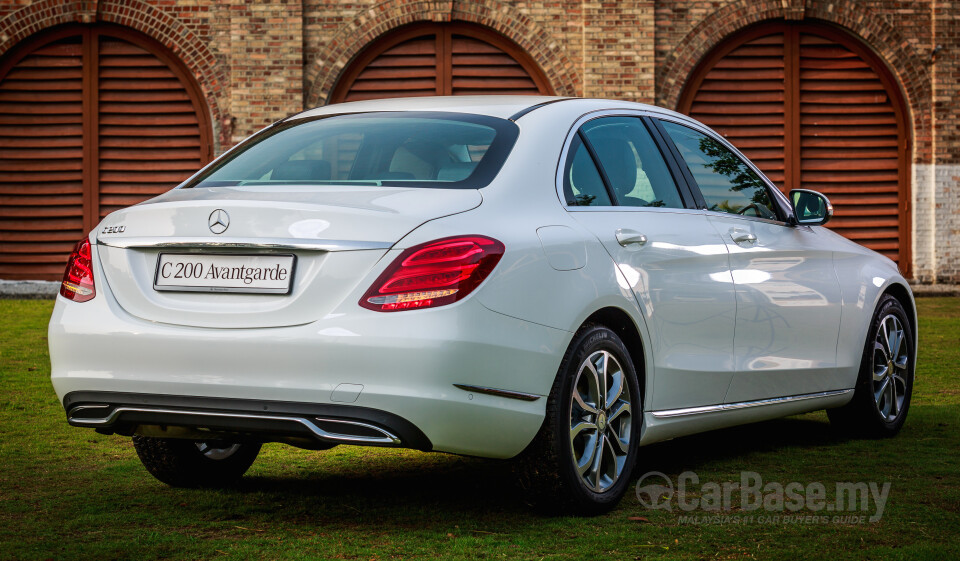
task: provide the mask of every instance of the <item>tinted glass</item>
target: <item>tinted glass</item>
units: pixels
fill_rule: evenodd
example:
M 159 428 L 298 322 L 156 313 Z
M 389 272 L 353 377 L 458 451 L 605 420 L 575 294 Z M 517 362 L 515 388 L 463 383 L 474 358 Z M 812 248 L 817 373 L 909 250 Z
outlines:
M 585 124 L 581 130 L 593 148 L 610 182 L 619 204 L 624 206 L 680 208 L 684 206 L 677 187 L 658 148 L 646 127 L 638 117 L 607 117 L 593 120 Z
M 592 158 L 577 134 L 572 142 L 565 167 L 564 178 L 564 191 L 567 204 L 571 206 L 608 206 L 612 204 L 601 177 Z
M 700 189 L 709 210 L 772 219 L 777 219 L 775 208 L 764 183 L 754 171 L 720 142 L 688 127 L 669 122 L 662 121 L 664 128 L 675 143 Z
M 499 170 L 517 138 L 517 127 L 509 121 L 490 117 L 450 113 L 382 112 L 331 116 L 282 122 L 258 134 L 226 159 L 211 166 L 191 187 L 300 184 L 374 185 L 411 187 L 480 188 L 490 182 Z

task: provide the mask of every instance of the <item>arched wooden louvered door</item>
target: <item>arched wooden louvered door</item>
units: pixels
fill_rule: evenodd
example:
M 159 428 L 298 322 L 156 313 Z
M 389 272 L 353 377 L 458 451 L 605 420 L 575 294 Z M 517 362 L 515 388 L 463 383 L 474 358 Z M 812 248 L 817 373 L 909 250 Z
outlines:
M 507 39 L 486 28 L 464 23 L 413 24 L 386 35 L 368 46 L 344 72 L 330 96 L 330 103 L 383 98 L 440 95 L 552 95 L 553 91 L 540 69 L 522 49 Z
M 691 77 L 678 109 L 716 129 L 754 161 L 781 189 L 805 188 L 824 192 L 835 206 L 835 216 L 828 227 L 899 262 L 901 269 L 909 273 L 910 255 L 907 165 L 908 151 L 904 103 L 898 87 L 882 61 L 850 35 L 826 25 L 778 22 L 754 27 L 725 41 L 706 57 Z
M 199 89 L 177 61 L 161 45 L 132 31 L 112 26 L 68 25 L 26 40 L 0 61 L 0 279 L 60 279 L 67 256 L 75 243 L 108 213 L 169 190 L 212 158 L 211 125 Z

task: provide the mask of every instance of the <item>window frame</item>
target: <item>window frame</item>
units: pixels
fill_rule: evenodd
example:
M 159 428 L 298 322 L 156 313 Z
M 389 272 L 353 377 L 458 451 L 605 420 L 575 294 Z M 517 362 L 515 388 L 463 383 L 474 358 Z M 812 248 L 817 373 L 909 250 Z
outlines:
M 662 142 L 667 145 L 672 156 L 678 165 L 682 163 L 681 171 L 690 190 L 694 192 L 698 207 L 705 213 L 711 215 L 758 221 L 787 226 L 794 226 L 792 207 L 786 197 L 766 176 L 759 168 L 727 140 L 704 125 L 696 121 L 677 118 L 667 115 L 656 115 L 652 120 L 654 125 L 659 132 Z M 672 138 L 662 126 L 662 122 L 668 122 L 689 128 L 719 142 L 759 177 L 767 190 L 767 194 L 774 205 L 774 209 L 778 217 L 777 220 L 754 216 L 744 215 L 712 210 L 707 207 L 705 199 L 697 182 Z
M 561 205 L 569 212 L 607 212 L 611 211 L 642 212 L 701 212 L 702 205 L 698 203 L 693 191 L 670 151 L 670 145 L 665 143 L 657 126 L 653 121 L 657 114 L 650 111 L 623 109 L 603 109 L 581 115 L 570 127 L 563 145 L 558 162 L 555 183 L 557 197 Z M 656 145 L 664 162 L 668 167 L 684 207 L 645 207 L 620 205 L 614 194 L 607 175 L 586 135 L 581 134 L 581 129 L 587 122 L 608 117 L 629 117 L 639 119 Z M 587 150 L 601 178 L 613 204 L 606 206 L 583 206 L 569 205 L 563 192 L 564 174 L 571 156 L 570 149 L 575 137 L 579 137 Z

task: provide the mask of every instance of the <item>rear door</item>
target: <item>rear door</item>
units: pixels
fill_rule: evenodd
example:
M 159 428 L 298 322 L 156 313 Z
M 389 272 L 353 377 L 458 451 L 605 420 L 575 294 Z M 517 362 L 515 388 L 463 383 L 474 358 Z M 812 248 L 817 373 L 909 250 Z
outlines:
M 635 114 L 612 113 L 582 119 L 568 142 L 559 180 L 562 198 L 573 217 L 598 237 L 636 296 L 650 331 L 655 368 L 654 390 L 650 407 L 657 410 L 720 404 L 733 377 L 733 346 L 736 300 L 730 276 L 726 246 L 701 211 L 693 207 L 691 196 L 682 190 L 654 140 L 656 132 L 649 129 L 644 119 Z
M 838 389 L 836 353 L 840 318 L 840 285 L 833 268 L 833 254 L 825 238 L 813 228 L 787 225 L 775 198 L 774 187 L 723 141 L 704 130 L 699 130 L 664 118 L 658 124 L 665 137 L 672 139 L 680 159 L 687 165 L 689 183 L 697 187 L 706 216 L 728 247 L 733 285 L 736 290 L 737 309 L 734 350 L 736 374 L 724 401 L 734 403 Z

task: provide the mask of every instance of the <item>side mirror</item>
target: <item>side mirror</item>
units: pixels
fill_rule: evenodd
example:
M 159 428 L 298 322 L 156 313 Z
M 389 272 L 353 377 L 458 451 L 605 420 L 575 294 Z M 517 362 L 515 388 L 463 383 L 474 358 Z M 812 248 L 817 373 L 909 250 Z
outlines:
M 795 189 L 790 191 L 789 195 L 793 208 L 796 221 L 798 225 L 822 225 L 827 223 L 833 216 L 833 207 L 827 197 L 820 193 L 815 191 L 803 189 Z

